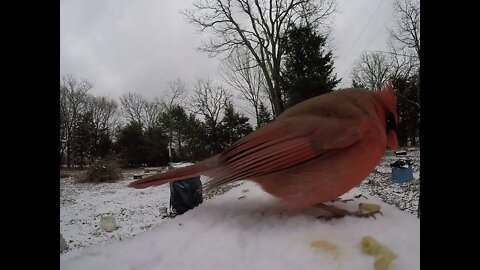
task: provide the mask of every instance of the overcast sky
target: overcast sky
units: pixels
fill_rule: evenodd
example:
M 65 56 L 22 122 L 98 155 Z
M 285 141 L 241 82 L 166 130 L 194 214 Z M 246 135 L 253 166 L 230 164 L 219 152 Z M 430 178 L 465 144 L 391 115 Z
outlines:
M 168 82 L 179 78 L 191 84 L 196 78 L 209 78 L 219 80 L 219 58 L 209 58 L 207 54 L 196 50 L 200 43 L 200 37 L 195 31 L 194 27 L 186 22 L 180 10 L 191 6 L 193 0 L 60 0 L 60 75 L 71 74 L 78 78 L 84 78 L 94 83 L 94 89 L 89 93 L 116 98 L 128 92 L 135 92 L 148 97 L 160 96 L 168 87 Z M 340 86 L 351 86 L 350 73 L 352 64 L 364 50 L 370 51 L 387 50 L 388 30 L 384 27 L 393 25 L 392 10 L 393 0 L 338 0 L 338 11 L 335 15 L 332 35 L 330 41 L 335 57 L 336 74 L 345 82 Z

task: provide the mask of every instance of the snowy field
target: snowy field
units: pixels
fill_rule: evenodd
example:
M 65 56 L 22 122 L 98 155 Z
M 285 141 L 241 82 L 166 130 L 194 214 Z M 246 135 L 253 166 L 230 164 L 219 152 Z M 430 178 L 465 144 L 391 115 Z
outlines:
M 404 183 L 395 183 L 391 181 L 391 169 L 390 164 L 399 159 L 406 156 L 397 156 L 391 151 L 387 151 L 380 163 L 377 167 L 359 186 L 370 195 L 371 195 L 381 198 L 383 202 L 393 205 L 406 212 L 416 215 L 418 214 L 418 207 L 420 191 L 420 148 L 416 148 L 408 151 L 406 157 L 414 162 L 412 166 L 413 172 L 414 180 Z
M 403 220 L 396 221 L 380 216 L 376 219 L 360 219 L 354 222 L 363 230 L 353 233 L 357 235 L 346 242 L 342 241 L 341 230 L 346 230 L 346 225 L 339 220 L 325 223 L 314 218 L 311 213 L 292 213 L 285 209 L 279 210 L 277 201 L 248 181 L 224 194 L 205 201 L 200 207 L 174 219 L 162 219 L 159 208 L 168 207 L 169 195 L 168 185 L 140 190 L 125 187 L 133 178 L 126 174 L 124 179 L 116 183 L 92 184 L 77 183 L 71 178 L 61 178 L 61 213 L 60 230 L 70 249 L 60 254 L 62 269 L 113 269 L 160 269 L 151 265 L 140 266 L 139 261 L 130 268 L 119 265 L 100 264 L 96 267 L 89 265 L 87 261 L 99 263 L 101 259 L 83 259 L 83 263 L 78 263 L 80 258 L 85 258 L 85 252 L 95 252 L 104 256 L 115 256 L 112 254 L 98 251 L 108 244 L 132 241 L 132 245 L 145 245 L 141 242 L 133 242 L 138 238 L 144 239 L 155 236 L 164 237 L 171 243 L 176 242 L 175 237 L 181 237 L 185 242 L 187 236 L 175 236 L 177 231 L 187 230 L 182 226 L 191 222 L 191 218 L 198 219 L 204 215 L 218 216 L 222 213 L 229 219 L 218 223 L 226 226 L 216 226 L 214 221 L 206 221 L 216 235 L 221 235 L 221 239 L 229 239 L 224 245 L 230 249 L 234 246 L 247 246 L 243 251 L 243 260 L 257 257 L 240 236 L 246 237 L 247 232 L 238 231 L 239 226 L 231 222 L 242 222 L 232 216 L 254 216 L 253 220 L 246 217 L 242 226 L 253 227 L 253 223 L 259 223 L 260 229 L 264 230 L 274 222 L 282 222 L 287 227 L 280 227 L 280 231 L 262 235 L 252 234 L 265 240 L 260 245 L 263 249 L 267 248 L 267 239 L 273 243 L 285 241 L 291 241 L 294 247 L 296 243 L 293 238 L 275 237 L 281 231 L 289 236 L 288 230 L 292 230 L 291 236 L 313 240 L 313 235 L 300 235 L 294 224 L 305 226 L 318 233 L 323 232 L 322 236 L 329 235 L 330 241 L 336 240 L 337 245 L 345 246 L 347 253 L 361 261 L 361 256 L 350 249 L 356 249 L 351 239 L 357 239 L 361 233 L 375 233 L 374 238 L 393 241 L 397 238 L 387 234 L 402 233 L 391 228 L 379 234 L 378 228 L 372 231 L 379 224 L 385 226 L 405 221 L 404 227 L 411 236 L 407 237 L 405 246 L 397 246 L 397 252 L 408 246 L 414 250 L 403 257 L 413 258 L 413 268 L 404 268 L 409 264 L 401 260 L 400 253 L 396 269 L 419 269 L 416 265 L 417 237 L 417 215 L 419 183 L 418 179 L 404 184 L 394 184 L 389 179 L 391 170 L 389 166 L 396 158 L 391 152 L 387 152 L 383 160 L 375 170 L 360 186 L 356 193 L 360 192 L 372 200 L 376 197 L 404 211 L 392 211 L 391 215 L 397 216 Z M 114 216 L 119 228 L 112 232 L 106 232 L 100 228 L 100 217 L 106 215 Z M 414 175 L 418 178 L 420 169 L 419 150 L 408 151 L 408 157 L 414 161 Z M 151 251 L 145 250 L 149 255 L 132 254 L 131 262 L 135 262 L 136 255 L 158 261 L 162 259 L 151 254 Z M 349 263 L 335 262 L 330 269 L 348 269 Z M 177 269 L 191 266 L 178 264 L 173 261 L 165 261 L 165 266 L 171 263 L 173 268 Z M 366 198 L 361 198 L 354 201 L 341 204 L 351 208 Z M 202 231 L 196 231 L 194 239 L 203 245 Z M 258 258 L 259 262 L 257 269 L 265 269 L 260 266 L 266 264 L 271 266 L 272 262 Z M 258 220 L 260 213 L 270 213 L 271 218 L 267 218 L 263 222 Z M 109 252 L 124 251 L 125 247 L 112 245 Z M 236 229 L 236 233 L 229 235 L 225 230 L 229 226 Z M 335 232 L 327 233 L 332 224 L 337 224 Z M 161 250 L 163 246 L 153 240 L 151 244 Z M 300 266 L 292 257 L 290 267 Z M 249 190 L 242 199 L 238 199 L 244 190 Z M 235 209 L 236 205 L 244 203 L 245 208 Z M 254 201 L 262 201 L 257 210 Z M 218 259 L 228 259 L 229 255 L 225 254 Z M 217 248 L 222 251 L 222 244 L 218 243 Z M 170 236 L 164 234 L 171 229 Z M 200 252 L 193 248 L 191 252 Z M 312 222 L 318 225 L 307 225 Z M 349 217 L 343 220 L 353 220 Z M 141 234 L 144 230 L 150 232 Z M 415 228 L 410 231 L 409 226 Z M 353 196 L 351 193 L 344 196 Z M 233 266 L 229 269 L 238 269 Z M 252 211 L 251 215 L 246 213 Z
M 126 187 L 133 179 L 133 173 L 125 173 L 123 179 L 115 183 L 102 183 L 98 184 L 88 183 L 78 183 L 70 177 L 60 179 L 61 186 L 60 191 L 60 231 L 68 246 L 68 250 L 60 254 L 61 261 L 76 255 L 82 248 L 104 243 L 111 239 L 121 240 L 135 235 L 152 227 L 160 224 L 164 221 L 160 212 L 161 207 L 169 207 L 170 190 L 168 185 L 144 189 L 135 189 Z M 111 216 L 115 218 L 118 229 L 112 232 L 107 232 L 100 228 L 100 220 L 102 216 Z M 225 192 L 242 183 L 238 183 L 221 187 L 203 196 L 205 201 L 218 194 Z M 205 181 L 203 175 L 200 180 Z
M 140 190 L 126 187 L 128 183 L 134 180 L 130 177 L 126 177 L 117 183 L 102 183 L 98 184 L 88 183 L 76 183 L 73 178 L 61 178 L 60 230 L 68 246 L 69 250 L 60 255 L 62 259 L 70 257 L 82 248 L 101 243 L 114 238 L 120 240 L 137 234 L 163 222 L 160 216 L 159 207 L 168 207 L 170 190 L 168 185 L 162 186 L 155 189 L 148 189 Z M 107 232 L 100 228 L 100 217 L 110 215 L 115 217 L 118 229 L 112 232 Z
M 163 223 L 133 237 L 122 240 L 112 240 L 104 244 L 83 249 L 77 256 L 61 262 L 61 270 L 97 269 L 136 270 L 161 269 L 358 269 L 374 269 L 375 257 L 364 253 L 360 244 L 363 237 L 371 236 L 395 254 L 391 269 L 402 270 L 412 270 L 419 269 L 420 253 L 420 226 L 418 218 L 369 196 L 344 203 L 336 201 L 335 205 L 350 210 L 355 210 L 360 202 L 376 203 L 381 204 L 382 215 L 372 218 L 347 217 L 342 219 L 324 220 L 316 217 L 326 214 L 319 209 L 309 208 L 296 210 L 288 208 L 273 197 L 261 191 L 255 183 L 247 182 L 231 191 L 207 201 L 195 209 L 173 219 L 166 219 Z M 355 188 L 342 199 L 351 199 L 363 191 L 359 188 Z

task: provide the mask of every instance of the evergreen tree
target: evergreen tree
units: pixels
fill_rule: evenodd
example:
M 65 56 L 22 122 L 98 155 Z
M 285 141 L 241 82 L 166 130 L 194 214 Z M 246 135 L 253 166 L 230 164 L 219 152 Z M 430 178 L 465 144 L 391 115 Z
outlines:
M 219 144 L 221 149 L 222 150 L 228 147 L 241 138 L 247 135 L 253 131 L 253 129 L 249 122 L 249 118 L 235 111 L 232 103 L 230 102 L 226 105 L 224 116 L 220 124 Z
M 183 107 L 174 104 L 171 108 L 161 114 L 160 119 L 160 126 L 165 130 L 169 140 L 169 145 L 172 149 L 172 154 L 175 158 L 172 161 L 179 161 L 185 157 L 183 152 L 185 136 L 184 127 L 186 121 L 188 117 Z
M 206 157 L 205 152 L 205 144 L 206 138 L 205 125 L 196 118 L 194 114 L 187 115 L 184 108 L 178 105 L 174 105 L 169 110 L 162 113 L 160 119 L 159 124 L 165 131 L 165 135 L 167 135 L 172 148 L 172 161 L 177 162 L 175 161 L 189 160 L 191 161 L 200 159 Z
M 108 131 L 109 130 L 105 128 L 98 131 L 98 139 L 97 143 L 96 141 L 95 150 L 95 157 L 99 157 L 103 159 L 104 158 L 112 154 L 113 143 L 110 135 Z
M 121 129 L 120 129 L 115 147 L 122 160 L 124 164 L 128 166 L 135 167 L 141 166 L 147 154 L 148 143 L 145 138 L 143 134 L 143 127 L 141 123 L 136 122 L 132 122 L 127 125 Z
M 93 160 L 95 153 L 95 149 L 97 136 L 93 119 L 91 112 L 87 112 L 81 116 L 79 121 L 76 124 L 73 131 L 73 138 L 72 142 L 73 154 L 75 164 L 82 166 L 86 165 Z
M 357 81 L 354 79 L 352 79 L 352 87 L 357 88 L 362 88 L 366 89 L 366 86 L 362 84 L 363 83 Z
M 185 124 L 182 130 L 185 134 L 185 147 L 184 149 L 185 159 L 192 161 L 196 161 L 201 160 L 210 156 L 206 149 L 207 136 L 205 124 L 200 121 L 196 118 L 194 114 L 190 114 L 186 120 Z
M 260 101 L 258 117 L 257 129 L 262 126 L 272 121 L 272 116 L 270 112 L 264 103 Z
M 286 107 L 292 106 L 304 100 L 332 91 L 340 81 L 333 72 L 334 70 L 334 63 L 332 57 L 332 52 L 326 49 L 326 38 L 307 25 L 305 26 L 297 26 L 293 25 L 283 38 L 285 52 L 285 62 L 284 69 L 282 73 L 282 89 L 285 96 Z
M 148 128 L 144 134 L 146 143 L 146 155 L 143 161 L 145 163 L 149 166 L 157 166 L 164 165 L 168 163 L 168 137 L 164 134 L 164 130 L 158 126 Z

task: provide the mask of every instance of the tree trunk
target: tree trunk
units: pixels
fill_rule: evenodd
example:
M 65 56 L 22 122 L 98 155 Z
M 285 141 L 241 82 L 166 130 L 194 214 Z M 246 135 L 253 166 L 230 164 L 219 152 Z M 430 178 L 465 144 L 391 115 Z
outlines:
M 260 119 L 259 114 L 258 103 L 255 107 L 255 111 L 256 123 L 256 127 L 257 129 L 261 126 L 259 125 Z
M 410 135 L 409 133 L 410 138 L 411 146 L 416 146 L 417 144 L 416 140 L 417 128 L 418 128 L 417 121 L 417 117 L 416 113 L 415 113 L 411 115 L 411 120 L 409 131 Z
M 275 111 L 274 113 L 276 118 L 277 117 L 284 111 L 284 105 L 281 97 L 281 93 L 280 88 L 278 84 L 275 84 L 273 89 L 274 97 L 273 95 L 274 101 L 274 103 Z
M 281 68 L 280 55 L 277 56 L 273 58 L 273 70 L 272 74 L 273 80 L 273 87 L 274 97 L 276 109 L 275 113 L 275 117 L 278 117 L 284 110 L 284 104 L 282 98 L 280 85 L 281 79 L 280 72 Z
M 68 144 L 71 144 L 67 142 L 67 157 L 66 155 L 67 163 L 67 168 L 71 168 L 71 154 L 72 156 L 71 146 Z

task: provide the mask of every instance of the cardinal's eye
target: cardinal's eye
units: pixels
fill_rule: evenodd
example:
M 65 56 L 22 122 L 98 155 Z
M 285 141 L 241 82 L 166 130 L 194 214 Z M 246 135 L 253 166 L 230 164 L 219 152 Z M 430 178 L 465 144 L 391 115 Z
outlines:
M 397 131 L 397 127 L 394 116 L 392 113 L 388 112 L 386 114 L 386 129 L 387 131 L 392 130 Z

